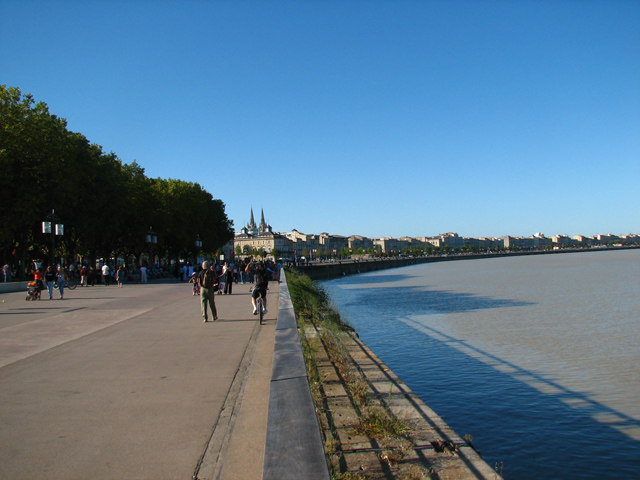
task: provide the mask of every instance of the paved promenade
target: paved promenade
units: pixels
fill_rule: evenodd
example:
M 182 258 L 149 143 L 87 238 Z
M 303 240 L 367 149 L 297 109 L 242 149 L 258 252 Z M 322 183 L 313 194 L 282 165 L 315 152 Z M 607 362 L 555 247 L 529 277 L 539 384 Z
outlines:
M 49 300 L 46 291 L 39 302 L 25 302 L 26 292 L 0 293 L 0 479 L 83 479 L 201 479 L 262 479 L 262 474 L 278 295 L 278 283 L 270 283 L 268 322 L 262 327 L 251 313 L 249 285 L 234 285 L 234 295 L 216 295 L 219 321 L 202 323 L 199 297 L 192 297 L 189 283 L 167 282 L 142 285 L 80 287 L 65 293 L 65 300 Z

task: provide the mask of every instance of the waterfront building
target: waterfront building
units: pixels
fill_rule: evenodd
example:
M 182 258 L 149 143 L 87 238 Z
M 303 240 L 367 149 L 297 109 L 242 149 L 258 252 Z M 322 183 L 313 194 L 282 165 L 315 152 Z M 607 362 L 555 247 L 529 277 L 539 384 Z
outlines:
M 576 235 L 572 237 L 578 244 L 587 245 L 593 245 L 595 242 L 593 237 L 590 237 L 582 235 Z
M 373 240 L 369 238 L 357 235 L 352 235 L 347 238 L 349 247 L 347 247 L 353 251 L 361 248 L 365 250 L 375 247 L 374 246 Z
M 449 232 L 447 233 L 432 237 L 427 237 L 426 241 L 435 247 L 442 247 L 446 245 L 453 249 L 458 249 L 464 247 L 464 239 L 458 236 L 458 234 L 453 232 Z
M 481 249 L 491 249 L 489 250 L 500 248 L 504 245 L 502 238 L 479 237 L 481 238 L 463 237 L 463 242 L 465 247 L 475 247 Z
M 615 235 L 609 234 L 599 234 L 595 236 L 596 240 L 601 243 L 616 242 L 621 240 L 621 238 Z
M 424 249 L 426 245 L 426 242 L 419 239 L 405 236 L 397 239 L 390 237 L 383 237 L 379 239 L 373 240 L 374 248 L 378 247 L 379 251 L 383 253 L 402 252 L 408 248 L 420 248 Z
M 339 252 L 349 248 L 349 242 L 346 237 L 337 235 L 331 235 L 325 232 L 318 235 L 312 234 L 304 234 L 294 229 L 290 232 L 284 234 L 291 243 L 291 251 L 298 257 L 310 256 L 311 258 L 315 258 L 319 255 L 326 256 L 334 256 L 339 254 Z
M 293 253 L 291 247 L 291 243 L 286 236 L 273 232 L 272 228 L 265 220 L 264 215 L 264 211 L 261 212 L 261 220 L 259 225 L 257 225 L 254 218 L 253 209 L 251 209 L 250 219 L 249 223 L 236 234 L 234 240 L 234 251 L 236 255 L 247 256 L 253 251 L 260 251 L 267 255 L 271 255 L 274 250 L 277 250 L 278 255 L 286 257 Z
M 560 235 L 555 235 L 550 237 L 552 241 L 552 243 L 558 246 L 567 246 L 573 243 L 574 243 L 573 239 L 568 237 L 568 235 L 564 234 Z
M 507 236 L 502 237 L 504 248 L 510 249 L 511 248 L 515 248 L 530 249 L 534 248 L 534 237 L 515 237 L 507 235 Z
M 316 235 L 310 235 L 299 232 L 295 229 L 288 233 L 285 234 L 286 238 L 291 242 L 291 249 L 296 257 L 300 258 L 310 254 L 313 255 L 313 252 L 317 252 L 320 248 L 320 238 Z
M 538 248 L 550 245 L 553 243 L 553 238 L 549 238 L 545 237 L 545 235 L 541 233 L 537 233 L 532 236 L 533 242 L 533 246 L 534 248 Z
M 306 234 L 296 230 L 286 233 L 276 233 L 265 220 L 264 211 L 261 212 L 261 220 L 259 224 L 255 222 L 253 210 L 251 208 L 250 221 L 235 236 L 234 240 L 228 247 L 230 255 L 248 255 L 255 250 L 262 251 L 269 257 L 274 250 L 283 258 L 299 258 L 306 257 L 312 259 L 323 257 L 336 256 L 345 251 L 353 252 L 359 249 L 367 250 L 374 249 L 382 253 L 400 253 L 409 248 L 418 248 L 424 250 L 427 246 L 440 247 L 448 246 L 452 251 L 468 247 L 492 250 L 501 248 L 534 249 L 551 246 L 558 247 L 601 244 L 615 242 L 635 243 L 640 245 L 640 235 L 632 234 L 617 236 L 610 234 L 602 234 L 589 237 L 581 235 L 577 235 L 571 238 L 567 235 L 556 235 L 548 237 L 541 233 L 537 233 L 529 237 L 516 237 L 507 235 L 500 238 L 490 237 L 461 237 L 454 231 L 430 237 L 402 237 L 398 238 L 386 237 L 374 239 L 358 235 L 352 235 L 348 237 L 323 232 L 319 234 Z M 228 253 L 226 247 L 223 252 Z
M 349 242 L 347 237 L 336 235 L 331 235 L 325 232 L 320 234 L 318 239 L 321 246 L 324 252 L 327 252 L 332 255 L 337 255 L 340 251 L 344 251 L 348 250 L 349 246 Z
M 397 240 L 406 246 L 403 248 L 417 249 L 424 250 L 428 244 L 423 239 L 412 237 L 405 236 L 400 238 Z
M 625 241 L 628 243 L 633 243 L 640 244 L 640 235 L 636 234 L 628 234 L 626 235 L 622 235 L 621 234 L 620 239 Z
M 382 253 L 386 253 L 401 250 L 397 240 L 393 238 L 389 237 L 381 237 L 380 239 L 376 239 L 373 241 L 374 245 L 374 248 L 379 249 Z

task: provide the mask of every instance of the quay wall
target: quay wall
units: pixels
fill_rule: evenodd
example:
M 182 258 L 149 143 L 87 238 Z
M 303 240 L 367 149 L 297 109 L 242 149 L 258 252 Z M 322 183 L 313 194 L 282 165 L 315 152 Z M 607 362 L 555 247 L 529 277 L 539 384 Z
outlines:
M 308 276 L 313 280 L 327 280 L 349 275 L 426 263 L 430 263 L 446 261 L 456 261 L 495 258 L 503 258 L 513 256 L 540 255 L 592 252 L 607 250 L 618 250 L 634 248 L 640 248 L 640 246 L 627 246 L 623 247 L 615 247 L 580 249 L 567 249 L 544 251 L 534 251 L 476 254 L 446 255 L 439 255 L 420 257 L 394 258 L 386 259 L 364 259 L 356 261 L 352 260 L 323 262 L 296 266 L 295 270 Z
M 287 283 L 286 272 L 282 271 L 278 298 L 278 310 L 268 411 L 267 432 L 262 480 L 330 480 L 331 476 L 325 454 L 321 430 L 312 396 L 294 310 Z M 432 436 L 458 446 L 457 454 L 442 453 L 447 459 L 446 465 L 442 464 L 439 478 L 448 478 L 452 480 L 503 480 L 500 476 L 465 442 L 403 382 L 354 334 L 352 338 L 357 355 L 350 351 L 349 355 L 362 371 L 368 371 L 367 379 L 371 384 L 372 388 L 383 396 L 393 388 L 396 393 L 394 404 L 403 418 L 410 418 L 423 434 L 429 430 Z M 422 454 L 422 460 L 435 455 L 429 445 Z M 403 266 L 409 259 L 395 261 L 394 265 Z

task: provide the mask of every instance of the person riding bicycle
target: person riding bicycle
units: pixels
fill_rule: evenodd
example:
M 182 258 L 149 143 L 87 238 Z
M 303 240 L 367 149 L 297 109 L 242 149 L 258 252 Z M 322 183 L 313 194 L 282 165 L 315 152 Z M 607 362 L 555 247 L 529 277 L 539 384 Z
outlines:
M 253 314 L 256 315 L 258 314 L 256 302 L 259 296 L 262 297 L 263 307 L 263 313 L 267 314 L 267 297 L 266 292 L 268 288 L 268 283 L 270 275 L 273 273 L 270 269 L 265 268 L 262 262 L 256 263 L 252 261 L 247 266 L 245 270 L 248 273 L 254 276 L 255 282 L 252 292 L 252 298 Z

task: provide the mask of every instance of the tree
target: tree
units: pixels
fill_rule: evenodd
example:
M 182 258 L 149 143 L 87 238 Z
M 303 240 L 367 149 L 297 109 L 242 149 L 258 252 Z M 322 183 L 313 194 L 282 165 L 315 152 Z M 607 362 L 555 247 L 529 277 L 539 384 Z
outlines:
M 199 184 L 178 180 L 148 179 L 143 168 L 134 161 L 126 166 L 113 152 L 105 154 L 100 146 L 91 143 L 81 134 L 68 131 L 66 121 L 50 114 L 45 103 L 35 103 L 31 95 L 22 95 L 18 89 L 1 85 L 0 90 L 0 213 L 2 224 L 0 231 L 0 260 L 4 261 L 16 249 L 26 259 L 29 250 L 32 256 L 49 257 L 50 235 L 41 234 L 40 224 L 53 209 L 65 225 L 65 235 L 56 242 L 56 252 L 69 257 L 80 255 L 92 258 L 132 254 L 139 256 L 147 247 L 143 239 L 151 226 L 159 238 L 155 253 L 176 258 L 181 255 L 192 256 L 195 252 L 195 239 L 201 237 L 203 251 L 216 252 L 233 238 L 232 222 L 226 216 L 224 203 L 202 188 Z
M 69 193 L 62 191 L 59 196 L 50 196 L 51 185 L 64 186 L 64 172 L 58 167 L 61 162 L 67 139 L 66 121 L 50 114 L 47 105 L 41 102 L 36 104 L 30 94 L 22 96 L 19 89 L 0 85 L 0 173 L 0 218 L 2 218 L 2 230 L 0 230 L 0 251 L 3 255 L 17 246 L 24 248 L 28 245 L 37 249 L 41 247 L 47 248 L 39 227 L 45 216 L 62 203 Z

